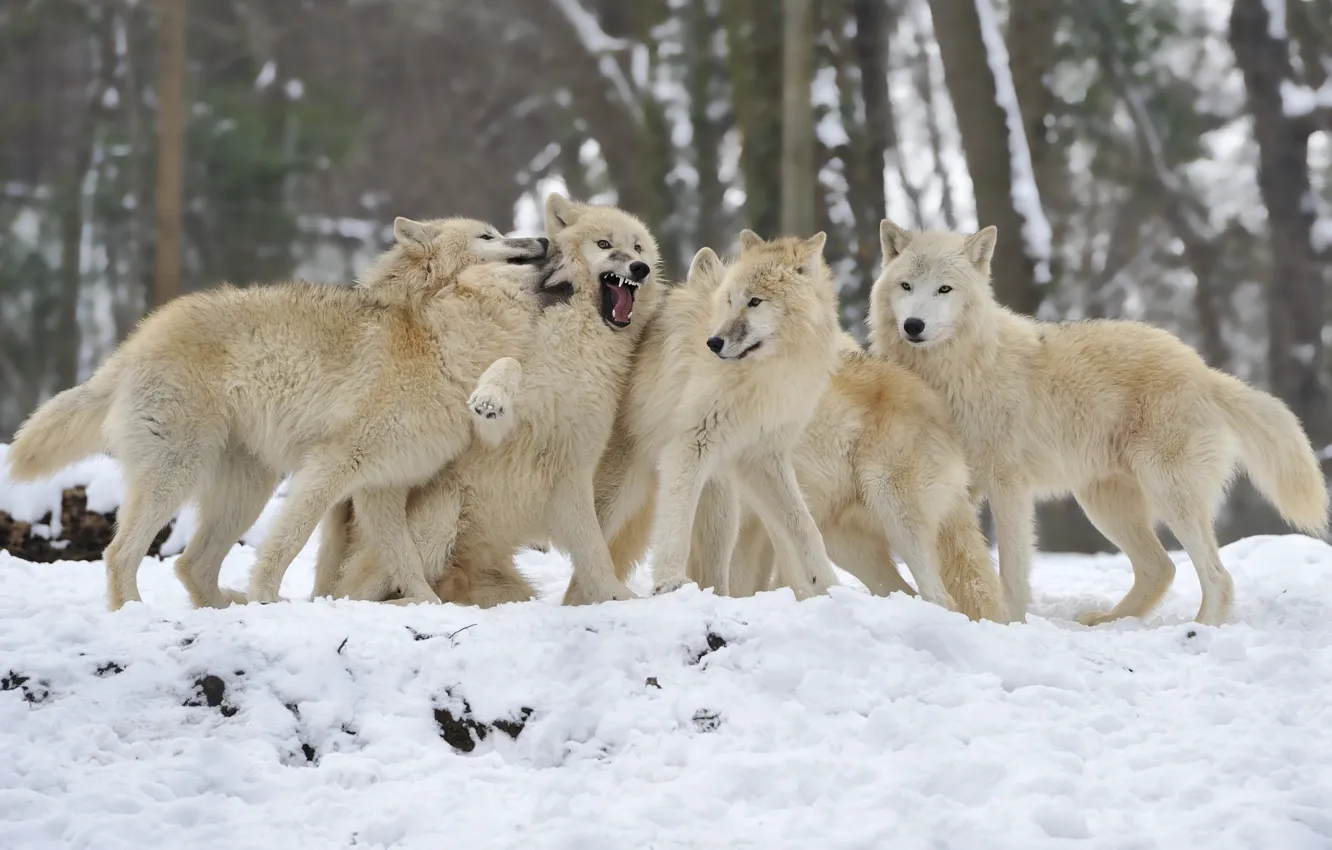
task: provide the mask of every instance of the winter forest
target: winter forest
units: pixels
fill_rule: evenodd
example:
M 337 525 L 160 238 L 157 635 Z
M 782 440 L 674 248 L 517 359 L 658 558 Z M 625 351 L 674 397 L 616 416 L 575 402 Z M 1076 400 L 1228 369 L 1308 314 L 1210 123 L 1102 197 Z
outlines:
M 0 0 L 0 443 L 40 401 L 84 378 L 157 302 L 223 281 L 245 284 L 298 277 L 346 285 L 387 242 L 393 216 L 467 215 L 534 234 L 545 192 L 558 187 L 581 199 L 613 201 L 643 217 L 661 238 L 668 274 L 680 275 L 699 245 L 729 251 L 741 227 L 769 236 L 827 230 L 847 328 L 863 334 L 866 295 L 879 267 L 878 223 L 886 216 L 906 227 L 999 229 L 993 284 L 1007 306 L 1046 318 L 1129 317 L 1174 330 L 1217 365 L 1274 392 L 1300 416 L 1316 447 L 1332 443 L 1325 295 L 1332 268 L 1332 0 L 370 0 Z M 1041 548 L 1081 552 L 1108 548 L 1078 511 L 1055 503 L 1041 512 Z M 1222 541 L 1279 527 L 1241 487 L 1222 526 Z

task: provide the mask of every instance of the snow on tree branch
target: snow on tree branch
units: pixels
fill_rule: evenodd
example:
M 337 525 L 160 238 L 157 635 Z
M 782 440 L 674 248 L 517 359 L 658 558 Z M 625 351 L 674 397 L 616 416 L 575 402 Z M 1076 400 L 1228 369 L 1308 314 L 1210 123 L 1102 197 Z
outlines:
M 635 45 L 631 41 L 612 37 L 603 30 L 595 16 L 584 7 L 579 0 L 550 0 L 553 4 L 566 18 L 585 50 L 597 59 L 599 69 L 616 90 L 617 94 L 637 120 L 642 121 L 642 112 L 632 84 L 612 54 L 619 51 L 632 49 Z
M 997 101 L 1005 114 L 1011 165 L 1012 198 L 1015 209 L 1023 219 L 1022 236 L 1027 253 L 1035 262 L 1035 275 L 1038 282 L 1045 283 L 1050 280 L 1050 268 L 1052 229 L 1043 211 L 1009 62 L 1007 50 L 991 0 L 975 0 L 977 14 L 989 64 L 995 83 Z

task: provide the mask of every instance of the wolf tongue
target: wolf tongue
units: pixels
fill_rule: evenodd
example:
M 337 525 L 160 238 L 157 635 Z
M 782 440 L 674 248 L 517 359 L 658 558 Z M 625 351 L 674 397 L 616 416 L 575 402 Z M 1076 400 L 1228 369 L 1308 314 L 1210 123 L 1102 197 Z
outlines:
M 633 304 L 633 296 L 628 287 L 616 284 L 609 287 L 615 301 L 612 307 L 612 319 L 619 323 L 628 323 L 631 319 Z

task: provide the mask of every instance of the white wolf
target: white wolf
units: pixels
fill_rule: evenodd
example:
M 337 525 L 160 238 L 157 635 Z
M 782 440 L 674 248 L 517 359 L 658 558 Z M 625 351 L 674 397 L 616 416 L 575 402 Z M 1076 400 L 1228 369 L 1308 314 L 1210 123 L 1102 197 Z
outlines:
M 710 248 L 700 249 L 692 262 L 687 285 L 672 290 L 647 332 L 612 443 L 598 471 L 598 508 L 605 529 L 616 551 L 617 569 L 625 573 L 649 526 L 652 534 L 654 592 L 667 592 L 686 583 L 691 559 L 705 570 L 724 571 L 729 563 L 739 521 L 735 484 L 778 541 L 785 556 L 779 563 L 793 572 L 785 577 L 799 596 L 821 593 L 836 582 L 819 531 L 800 493 L 790 456 L 835 368 L 840 337 L 833 280 L 822 254 L 826 235 L 766 242 L 748 229 L 741 234 L 741 253 L 727 268 Z M 641 515 L 656 501 L 651 524 Z
M 1072 492 L 1096 527 L 1131 558 L 1134 586 L 1111 612 L 1088 612 L 1079 618 L 1088 625 L 1149 612 L 1171 584 L 1175 570 L 1153 527 L 1164 520 L 1186 549 L 1202 583 L 1201 624 L 1224 623 L 1232 605 L 1233 583 L 1220 558 L 1213 528 L 1215 511 L 1239 459 L 1258 488 L 1292 525 L 1316 535 L 1326 534 L 1328 495 L 1319 466 L 1299 421 L 1281 401 L 1207 365 L 1194 350 L 1163 330 L 1129 321 L 1041 322 L 1012 313 L 997 303 L 990 285 L 990 262 L 998 232 L 991 226 L 971 235 L 933 232 L 910 233 L 885 220 L 880 227 L 885 266 L 871 293 L 872 349 L 907 365 L 945 396 L 961 432 L 978 490 L 988 498 L 996 524 L 1002 580 L 1014 619 L 1024 617 L 1029 600 L 1035 502 Z
M 793 455 L 798 480 L 833 561 L 857 577 L 879 596 L 897 590 L 912 592 L 902 581 L 893 558 L 893 549 L 903 556 L 925 600 L 962 612 L 972 619 L 1006 620 L 1001 590 L 969 491 L 970 476 L 962 443 L 945 401 L 922 380 L 898 363 L 864 352 L 848 336 L 838 367 Z M 742 596 L 766 588 L 772 572 L 770 541 L 756 514 L 744 519 L 726 588 L 731 595 Z
M 421 481 L 459 455 L 472 440 L 473 426 L 466 402 L 484 367 L 527 346 L 532 319 L 541 310 L 537 268 L 510 264 L 541 260 L 547 251 L 544 239 L 505 239 L 490 224 L 462 219 L 421 222 L 397 219 L 394 245 L 368 273 L 403 290 L 453 288 L 420 310 L 384 305 L 362 289 L 297 283 L 241 289 L 226 286 L 177 298 L 149 315 L 86 383 L 56 395 L 23 423 L 9 456 L 15 479 L 39 478 L 97 450 L 110 452 L 124 467 L 127 495 L 119 511 L 116 535 L 106 551 L 110 608 L 139 598 L 136 571 L 154 536 L 188 498 L 199 501 L 199 528 L 175 566 L 196 605 L 221 606 L 244 599 L 216 585 L 222 558 L 263 509 L 281 472 L 294 471 L 289 494 L 265 542 L 251 576 L 251 599 L 274 602 L 284 572 L 329 506 L 349 496 L 394 558 L 395 569 L 418 595 L 435 595 L 422 581 L 406 526 L 404 486 Z
M 425 577 L 445 600 L 490 605 L 533 598 L 533 589 L 512 564 L 517 550 L 534 541 L 548 540 L 571 557 L 575 572 L 565 603 L 574 604 L 632 598 L 633 594 L 615 575 L 595 510 L 593 480 L 631 371 L 638 342 L 664 287 L 657 280 L 658 247 L 648 228 L 638 218 L 613 207 L 579 204 L 553 193 L 546 202 L 546 224 L 552 250 L 541 289 L 546 301 L 531 332 L 515 411 L 508 411 L 497 420 L 510 430 L 501 448 L 478 440 L 443 474 L 415 490 L 410 499 L 409 523 L 425 562 Z M 344 515 L 327 524 L 320 554 L 316 592 L 383 600 L 401 592 L 378 562 L 385 554 L 365 544 Z

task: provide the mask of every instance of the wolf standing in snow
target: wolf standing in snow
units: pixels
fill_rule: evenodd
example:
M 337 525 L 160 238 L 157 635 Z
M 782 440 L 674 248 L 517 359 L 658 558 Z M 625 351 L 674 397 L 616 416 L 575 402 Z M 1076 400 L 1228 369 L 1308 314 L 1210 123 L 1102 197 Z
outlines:
M 970 476 L 961 439 L 943 398 L 904 366 L 862 351 L 848 336 L 837 369 L 793 455 L 799 484 L 834 561 L 879 594 L 909 589 L 902 581 L 892 554 L 894 550 L 904 558 L 924 599 L 976 619 L 1005 620 L 1002 593 L 969 491 Z M 741 597 L 766 588 L 773 569 L 770 539 L 752 512 L 743 521 L 728 580 L 728 593 Z
M 739 522 L 736 487 L 777 539 L 788 582 L 800 597 L 820 593 L 836 583 L 821 537 L 797 484 L 790 456 L 835 368 L 840 337 L 832 276 L 823 258 L 824 233 L 805 240 L 786 238 L 766 242 L 749 230 L 742 231 L 740 256 L 727 268 L 710 248 L 701 249 L 693 260 L 687 284 L 670 292 L 644 342 L 613 442 L 598 471 L 598 503 L 603 525 L 617 550 L 617 568 L 628 570 L 626 535 L 638 542 L 651 527 L 654 590 L 661 594 L 687 582 L 691 559 L 704 571 L 727 570 Z M 655 502 L 655 516 L 650 525 L 642 515 Z
M 546 224 L 552 254 L 541 289 L 546 303 L 530 333 L 521 389 L 514 400 L 522 412 L 505 414 L 510 430 L 501 447 L 478 440 L 446 472 L 412 493 L 409 515 L 413 535 L 425 559 L 425 576 L 446 600 L 488 605 L 533 598 L 535 592 L 512 563 L 517 550 L 535 540 L 548 540 L 571 557 L 574 573 L 565 603 L 584 604 L 634 597 L 616 576 L 595 510 L 593 478 L 627 384 L 640 337 L 663 290 L 654 271 L 660 257 L 654 237 L 639 219 L 617 208 L 575 203 L 557 193 L 546 198 Z M 393 590 L 379 561 L 385 554 L 351 536 L 345 548 L 350 553 L 332 592 L 357 598 L 383 599 Z M 447 517 L 463 517 L 456 536 Z M 321 549 L 322 572 L 335 569 Z
M 1233 600 L 1233 581 L 1221 561 L 1213 527 L 1215 512 L 1239 459 L 1258 488 L 1292 526 L 1320 536 L 1327 533 L 1328 494 L 1317 460 L 1298 419 L 1281 401 L 1207 365 L 1195 351 L 1164 330 L 1129 321 L 1040 322 L 1011 312 L 996 302 L 990 283 L 990 262 L 998 232 L 990 226 L 970 236 L 936 232 L 908 233 L 887 220 L 880 225 L 884 268 L 871 293 L 872 349 L 907 365 L 945 396 L 961 432 L 979 492 L 988 498 L 996 525 L 1002 579 L 1013 618 L 1024 618 L 1029 601 L 1035 502 L 1072 492 L 1090 520 L 1131 560 L 1135 583 L 1111 612 L 1087 612 L 1078 619 L 1087 625 L 1148 613 L 1169 587 L 1176 569 L 1153 529 L 1162 520 L 1184 545 L 1198 574 L 1203 594 L 1196 621 L 1216 626 L 1227 619 Z
M 368 273 L 400 293 L 453 287 L 422 311 L 385 305 L 362 289 L 294 283 L 241 289 L 225 286 L 175 299 L 148 316 L 86 383 L 58 394 L 30 416 L 17 433 L 9 456 L 14 478 L 34 480 L 97 451 L 107 451 L 123 465 L 127 493 L 107 552 L 109 606 L 114 610 L 139 597 L 136 572 L 154 536 L 191 496 L 199 502 L 198 529 L 175 566 L 195 605 L 219 607 L 245 598 L 217 587 L 223 556 L 260 514 L 283 471 L 295 472 L 287 498 L 251 573 L 251 600 L 276 601 L 282 576 L 327 509 L 348 496 L 394 561 L 394 570 L 416 595 L 435 596 L 424 582 L 406 526 L 405 486 L 420 482 L 460 454 L 471 441 L 473 426 L 466 402 L 484 368 L 523 349 L 541 303 L 535 286 L 540 271 L 525 264 L 545 257 L 545 240 L 503 238 L 493 226 L 464 218 L 420 223 L 398 218 L 394 245 Z

